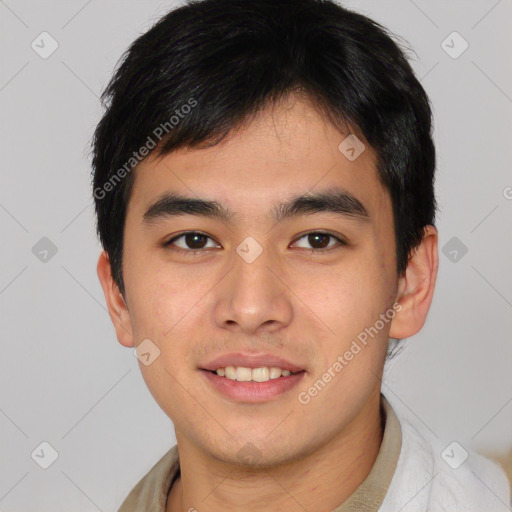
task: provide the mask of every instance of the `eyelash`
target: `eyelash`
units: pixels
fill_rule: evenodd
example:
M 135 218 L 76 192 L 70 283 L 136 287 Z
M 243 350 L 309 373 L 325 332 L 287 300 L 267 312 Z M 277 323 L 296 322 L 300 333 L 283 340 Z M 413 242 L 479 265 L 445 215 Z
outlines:
M 163 248 L 170 248 L 172 250 L 187 254 L 189 256 L 198 256 L 208 251 L 208 249 L 186 249 L 174 247 L 171 248 L 173 242 L 189 234 L 194 234 L 203 236 L 211 240 L 213 240 L 210 236 L 205 233 L 198 231 L 187 231 L 176 236 L 163 243 Z M 320 249 L 304 249 L 313 254 L 323 253 L 331 250 L 343 247 L 349 244 L 339 237 L 328 232 L 318 231 L 312 231 L 304 234 L 295 240 L 295 242 L 309 235 L 316 234 L 327 236 L 338 241 L 339 245 L 337 246 Z

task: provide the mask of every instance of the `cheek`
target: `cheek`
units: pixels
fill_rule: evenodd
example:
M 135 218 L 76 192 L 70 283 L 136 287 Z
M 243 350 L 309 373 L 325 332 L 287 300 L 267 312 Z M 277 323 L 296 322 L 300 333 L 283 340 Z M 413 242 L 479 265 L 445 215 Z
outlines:
M 195 269 L 190 268 L 171 274 L 163 271 L 156 280 L 151 301 L 151 310 L 148 317 L 154 324 L 154 328 L 158 330 L 159 336 L 168 342 L 179 339 L 193 338 L 194 331 L 210 322 L 209 307 L 211 310 L 212 290 L 218 278 L 210 270 L 202 273 Z
M 320 318 L 325 319 L 325 323 L 337 334 L 347 340 L 347 336 L 352 336 L 371 323 L 373 324 L 386 307 L 386 298 L 389 294 L 386 287 L 385 276 L 381 273 L 378 265 L 368 257 L 361 255 L 354 259 L 352 265 L 333 269 L 324 280 L 321 291 L 313 295 L 309 294 L 311 302 L 314 306 L 314 311 L 319 311 Z
M 139 362 L 140 371 L 148 388 L 155 400 L 166 414 L 173 418 L 180 415 L 180 405 L 191 399 L 183 388 L 190 379 L 193 365 L 191 361 L 190 342 L 198 335 L 197 328 L 204 317 L 204 313 L 201 309 L 201 297 L 205 295 L 199 280 L 188 279 L 168 273 L 168 268 L 147 265 L 152 271 L 141 272 L 133 282 L 138 292 L 133 314 L 136 327 L 136 334 L 139 340 L 150 339 L 159 350 L 159 355 L 149 367 Z
M 332 270 L 322 286 L 321 292 L 310 298 L 313 310 L 328 327 L 329 339 L 323 341 L 323 350 L 327 364 L 318 370 L 321 374 L 331 368 L 336 375 L 330 388 L 333 393 L 340 394 L 347 400 L 347 390 L 356 395 L 374 385 L 376 377 L 371 373 L 378 374 L 386 351 L 390 320 L 382 322 L 381 315 L 387 313 L 389 298 L 389 279 L 376 260 L 375 253 L 370 251 L 365 254 L 361 253 L 347 266 Z M 342 366 L 337 365 L 338 371 L 333 366 L 338 361 Z
M 136 332 L 139 337 L 154 339 L 163 342 L 168 339 L 172 339 L 183 324 L 190 324 L 191 318 L 195 318 L 199 313 L 202 303 L 201 298 L 207 294 L 209 287 L 209 282 L 206 276 L 199 275 L 195 269 L 178 268 L 154 255 L 147 254 L 138 256 L 136 261 L 126 261 L 126 285 L 130 300 L 130 315 Z

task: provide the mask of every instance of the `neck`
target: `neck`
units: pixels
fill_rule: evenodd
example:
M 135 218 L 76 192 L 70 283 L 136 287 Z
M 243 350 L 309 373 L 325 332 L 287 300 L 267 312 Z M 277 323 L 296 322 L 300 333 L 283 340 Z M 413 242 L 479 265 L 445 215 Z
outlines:
M 356 418 L 337 435 L 306 457 L 287 464 L 265 469 L 241 469 L 212 457 L 200 450 L 182 433 L 176 430 L 176 435 L 180 459 L 180 476 L 175 482 L 168 496 L 166 512 L 184 512 L 206 509 L 210 512 L 231 512 L 242 510 L 253 512 L 265 512 L 270 509 L 287 511 L 330 512 L 343 503 L 367 477 L 376 460 L 382 440 L 383 426 L 381 421 L 379 392 L 368 401 Z

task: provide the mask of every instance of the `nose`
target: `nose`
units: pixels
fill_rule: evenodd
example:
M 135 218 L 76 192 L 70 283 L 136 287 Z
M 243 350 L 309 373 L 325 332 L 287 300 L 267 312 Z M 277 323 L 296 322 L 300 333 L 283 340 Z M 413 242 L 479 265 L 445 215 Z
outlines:
M 254 261 L 250 262 L 236 254 L 233 259 L 232 269 L 216 288 L 216 295 L 214 309 L 214 320 L 219 327 L 239 334 L 256 335 L 264 331 L 271 332 L 279 330 L 289 325 L 293 317 L 293 305 L 292 300 L 293 294 L 286 282 L 286 277 L 280 269 L 279 262 L 272 258 L 269 250 L 264 250 Z

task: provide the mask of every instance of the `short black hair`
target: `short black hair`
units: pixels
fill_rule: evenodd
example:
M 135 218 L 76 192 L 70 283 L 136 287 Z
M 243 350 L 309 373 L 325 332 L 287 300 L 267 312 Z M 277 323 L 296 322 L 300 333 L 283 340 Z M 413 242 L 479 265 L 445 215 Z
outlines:
M 346 9 L 330 0 L 193 0 L 170 11 L 133 42 L 123 55 L 101 98 L 105 113 L 96 128 L 92 142 L 92 176 L 98 235 L 110 261 L 114 281 L 125 296 L 122 268 L 123 236 L 127 207 L 134 179 L 133 168 L 149 154 L 162 156 L 182 147 L 199 148 L 215 145 L 235 128 L 248 122 L 265 107 L 276 103 L 294 91 L 302 91 L 326 118 L 342 131 L 349 124 L 354 134 L 361 134 L 376 152 L 378 177 L 389 192 L 392 200 L 396 246 L 397 274 L 403 276 L 412 252 L 422 240 L 425 226 L 434 224 L 437 206 L 434 193 L 435 149 L 432 137 L 432 115 L 429 99 L 407 60 L 408 48 L 384 27 L 364 15 Z

